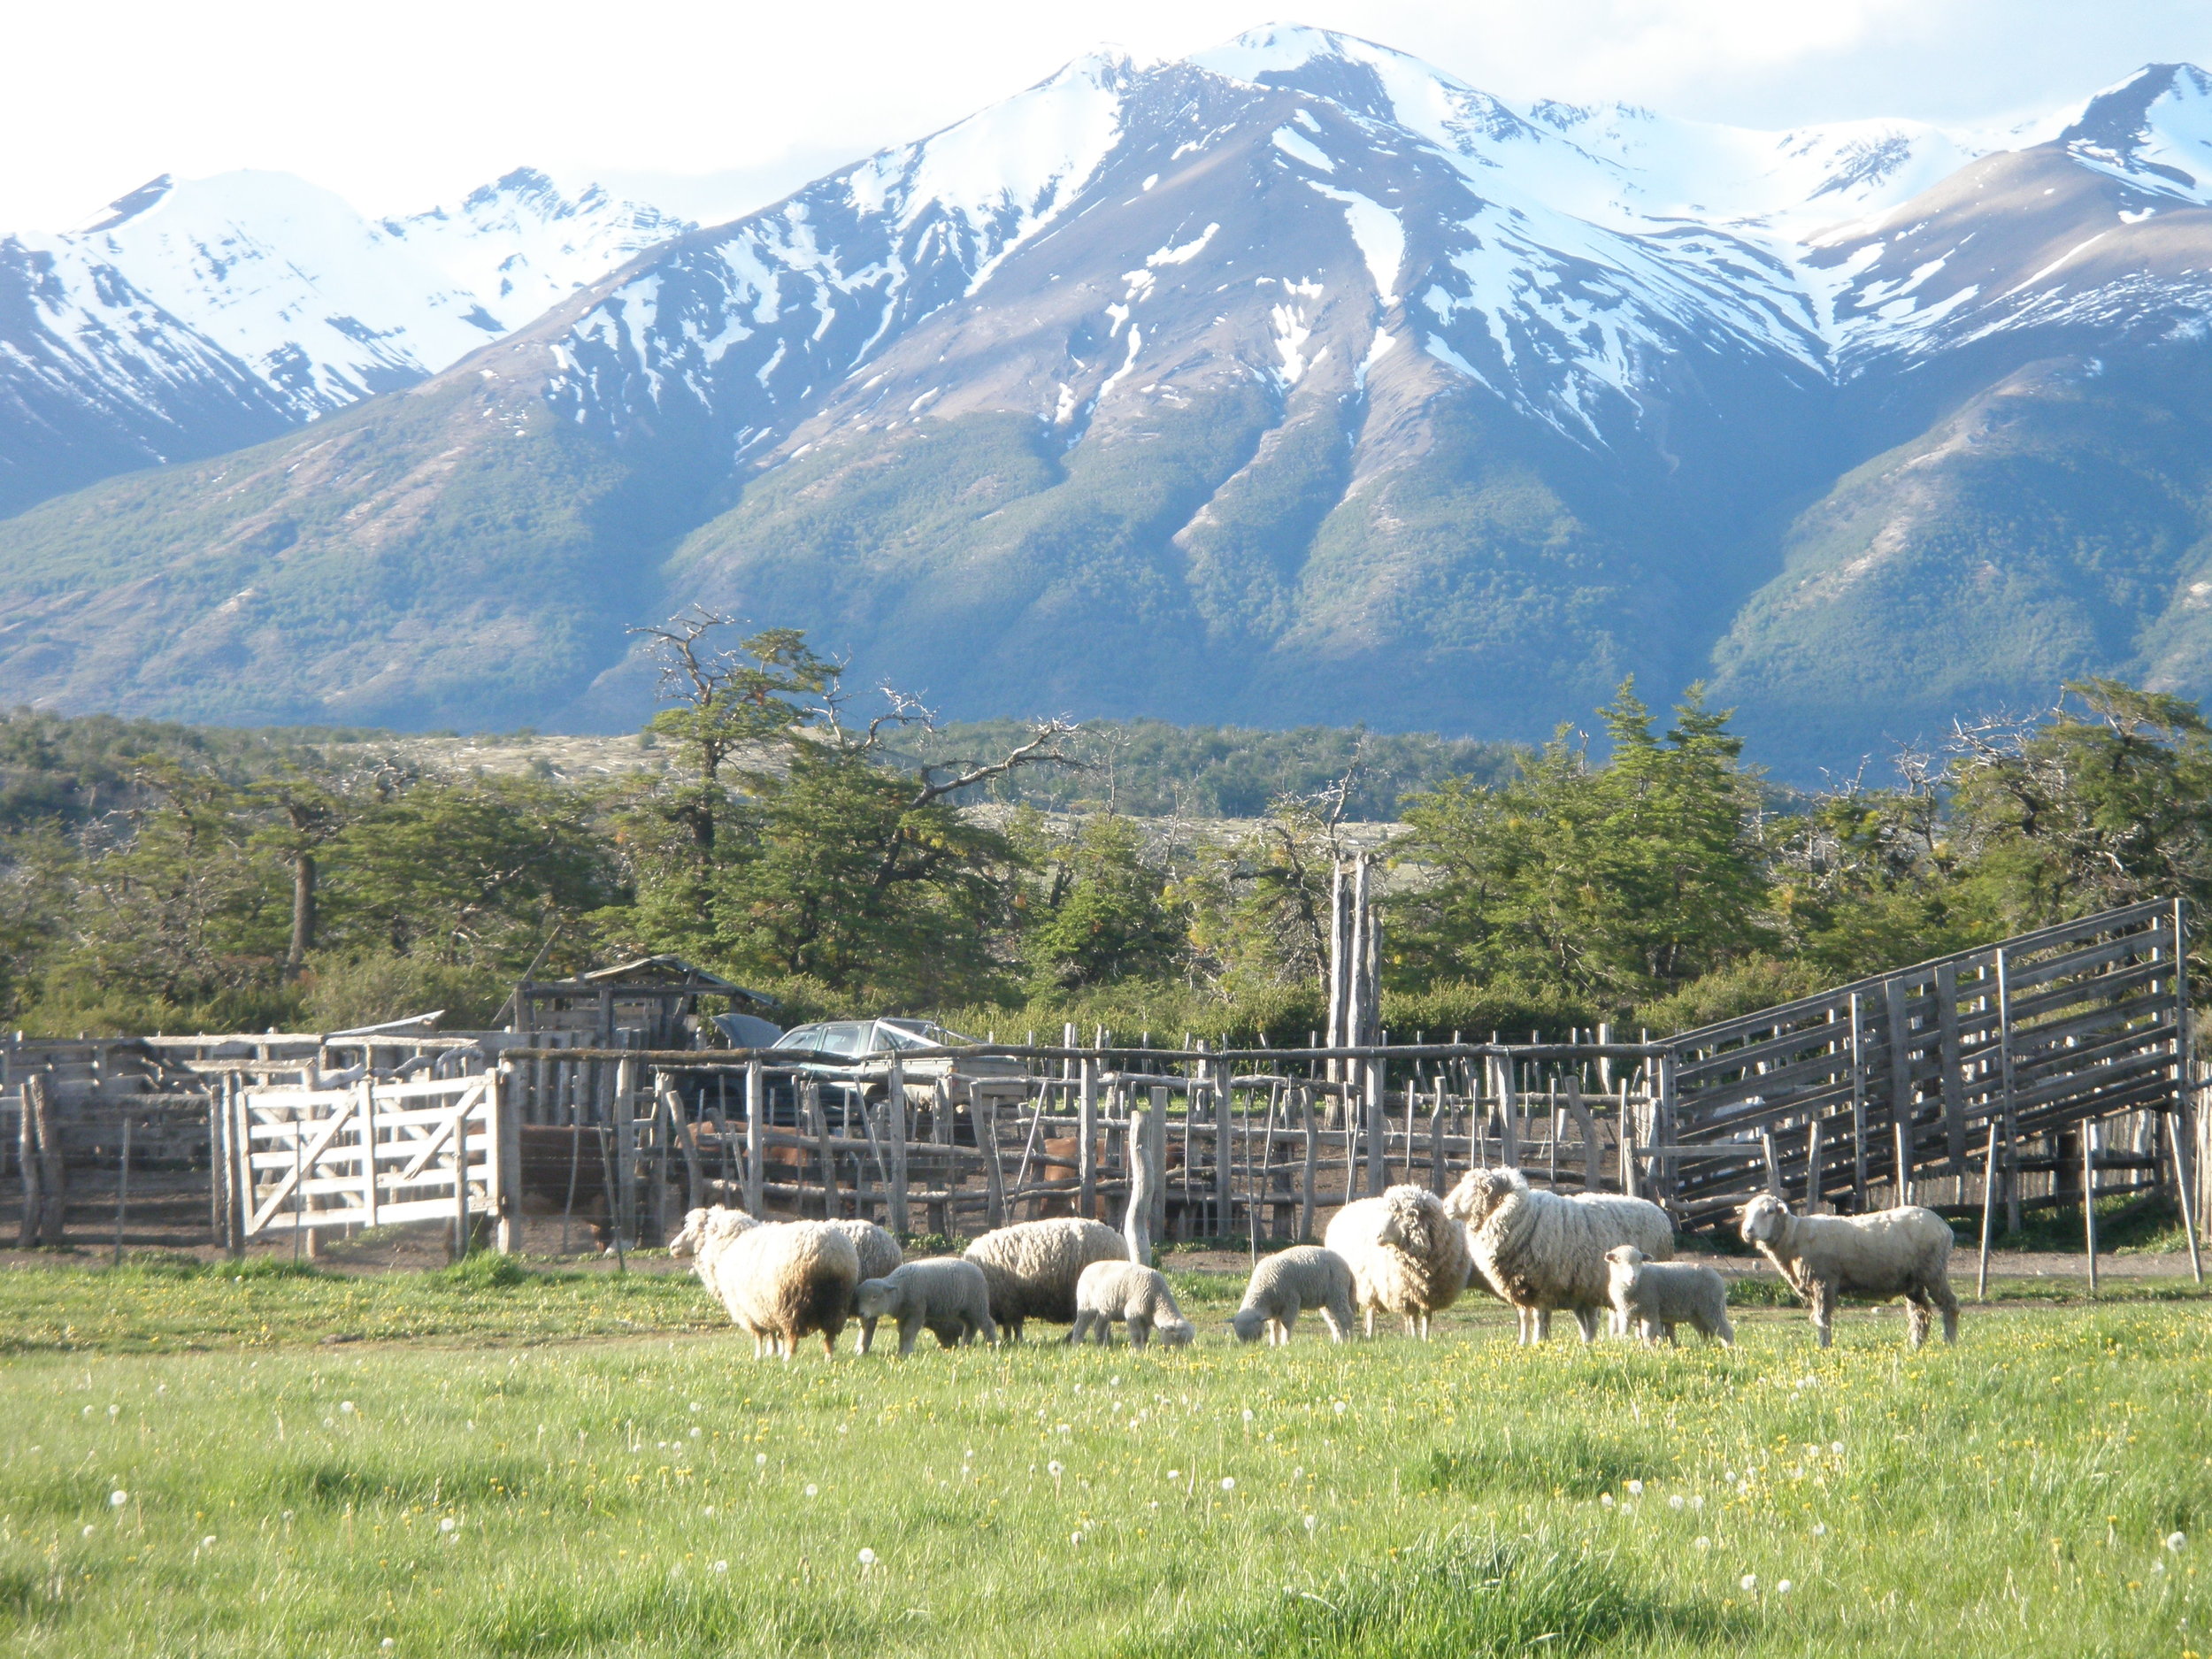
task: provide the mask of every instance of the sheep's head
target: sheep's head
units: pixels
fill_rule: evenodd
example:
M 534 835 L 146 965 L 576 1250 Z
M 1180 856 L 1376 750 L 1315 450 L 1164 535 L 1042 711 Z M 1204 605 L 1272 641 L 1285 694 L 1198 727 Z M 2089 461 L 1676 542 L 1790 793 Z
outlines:
M 1759 1194 L 1743 1206 L 1739 1233 L 1744 1241 L 1755 1245 L 1773 1245 L 1780 1240 L 1791 1217 L 1791 1212 L 1780 1200 L 1770 1194 Z
M 1153 1338 L 1164 1346 L 1179 1347 L 1190 1344 L 1194 1337 L 1194 1327 L 1186 1319 L 1171 1318 L 1156 1324 L 1153 1329 Z
M 1263 1335 L 1269 1317 L 1263 1310 L 1257 1308 L 1241 1308 L 1228 1317 L 1228 1323 L 1238 1340 L 1247 1343 L 1257 1340 Z
M 1512 1194 L 1528 1190 L 1526 1179 L 1517 1169 L 1470 1170 L 1443 1202 L 1447 1214 L 1468 1226 L 1479 1229 Z
M 887 1277 L 862 1281 L 856 1287 L 855 1306 L 857 1315 L 864 1318 L 879 1318 L 890 1312 L 897 1302 L 896 1289 Z
M 1431 1246 L 1428 1194 L 1425 1189 L 1402 1187 L 1389 1189 L 1384 1196 L 1384 1216 L 1377 1234 L 1378 1242 L 1397 1248 L 1417 1257 L 1426 1255 Z
M 693 1256 L 705 1239 L 710 1210 L 703 1207 L 691 1210 L 686 1214 L 682 1229 L 670 1240 L 667 1248 L 672 1258 L 685 1259 Z
M 1605 1252 L 1605 1259 L 1614 1267 L 1632 1271 L 1649 1259 L 1637 1246 L 1624 1244 L 1611 1248 Z

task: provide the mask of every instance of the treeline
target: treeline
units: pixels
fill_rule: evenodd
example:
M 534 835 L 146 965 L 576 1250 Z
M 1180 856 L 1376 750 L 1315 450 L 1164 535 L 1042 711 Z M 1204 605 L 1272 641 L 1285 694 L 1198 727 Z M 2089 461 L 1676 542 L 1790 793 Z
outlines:
M 10 1025 L 46 1032 L 346 1026 L 441 1006 L 455 1025 L 495 1022 L 515 981 L 671 950 L 781 998 L 790 1019 L 828 1012 L 927 1011 L 1002 1036 L 1072 1020 L 1125 1032 L 1300 1040 L 1317 1024 L 1328 887 L 1336 858 L 1377 837 L 1357 819 L 1371 750 L 1347 733 L 1336 775 L 1279 791 L 1233 833 L 1137 813 L 1098 789 L 1098 757 L 1064 724 L 939 728 L 903 699 L 863 720 L 829 664 L 787 630 L 738 640 L 726 620 L 700 614 L 653 631 L 668 671 L 650 737 L 668 767 L 586 786 L 542 778 L 427 776 L 361 733 L 273 738 L 20 716 L 0 722 L 0 775 L 12 782 L 0 841 L 0 1005 Z M 1567 732 L 1514 765 L 1433 779 L 1391 801 L 1403 826 L 1385 849 L 1384 1018 L 1395 1033 L 1557 1031 L 1599 1022 L 1675 1029 L 2114 903 L 2212 888 L 2212 732 L 2191 703 L 2093 680 L 2037 720 L 1964 727 L 1944 754 L 1902 757 L 1894 785 L 1778 798 L 1717 713 L 1693 698 L 1662 718 L 1624 687 L 1601 715 L 1601 749 Z

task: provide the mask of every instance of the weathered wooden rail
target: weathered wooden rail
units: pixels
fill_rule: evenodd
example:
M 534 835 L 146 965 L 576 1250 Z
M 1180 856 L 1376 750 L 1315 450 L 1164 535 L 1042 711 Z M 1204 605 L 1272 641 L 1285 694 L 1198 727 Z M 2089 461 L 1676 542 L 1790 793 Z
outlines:
M 1159 1155 L 1151 1236 L 1311 1237 L 1339 1204 L 1400 1179 L 1444 1187 L 1469 1165 L 1513 1164 L 1557 1187 L 1634 1191 L 1664 1202 L 1691 1228 L 1721 1225 L 1755 1192 L 1848 1210 L 1912 1199 L 1960 1210 L 2001 1203 L 2015 1224 L 2024 1209 L 2154 1187 L 2180 1195 L 2200 1226 L 2205 1208 L 2201 1078 L 2192 1049 L 2183 906 L 2136 905 L 1921 964 L 1659 1041 L 1615 1042 L 1602 1028 L 1559 1042 L 1391 1041 L 1293 1049 L 1131 1047 L 1112 1036 L 912 1051 L 889 1065 L 776 1049 L 648 1049 L 646 1030 L 587 1033 L 276 1034 L 4 1048 L 0 1144 L 41 1226 L 52 1225 L 47 1129 L 62 1162 L 91 1166 L 65 1208 L 98 1237 L 109 1196 L 127 1202 L 134 1167 L 190 1187 L 219 1243 L 432 1220 L 522 1248 L 526 1217 L 540 1249 L 656 1241 L 686 1206 L 716 1198 L 774 1214 L 867 1215 L 904 1233 L 952 1233 L 1056 1212 L 1121 1220 L 1133 1168 L 1132 1133 L 1149 1133 Z M 386 1078 L 333 1070 L 373 1056 Z M 24 1112 L 25 1079 L 49 1107 Z

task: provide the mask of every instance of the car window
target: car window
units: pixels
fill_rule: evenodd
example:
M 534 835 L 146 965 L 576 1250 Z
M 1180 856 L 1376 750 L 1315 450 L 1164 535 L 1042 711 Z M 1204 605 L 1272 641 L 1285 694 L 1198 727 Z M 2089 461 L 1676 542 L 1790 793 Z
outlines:
M 804 1025 L 787 1032 L 772 1045 L 779 1048 L 810 1049 L 817 1047 L 821 1027 L 815 1025 Z
M 933 1046 L 933 1038 L 928 1034 L 928 1028 L 918 1022 L 899 1022 L 882 1020 L 876 1023 L 877 1047 L 879 1051 L 894 1048 L 909 1049 Z
M 834 1022 L 818 1027 L 815 1047 L 825 1053 L 852 1056 L 866 1052 L 864 1045 L 868 1030 L 867 1022 Z

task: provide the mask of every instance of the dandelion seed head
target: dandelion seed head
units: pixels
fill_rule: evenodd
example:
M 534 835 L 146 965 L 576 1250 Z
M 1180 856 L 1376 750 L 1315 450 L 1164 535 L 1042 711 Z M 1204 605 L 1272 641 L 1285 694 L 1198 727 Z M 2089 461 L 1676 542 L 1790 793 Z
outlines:
M 204 1535 L 200 1541 L 200 1547 L 203 1550 L 212 1548 L 218 1540 L 215 1535 Z
M 1711 1545 L 1711 1541 L 1709 1536 L 1700 1535 L 1694 1541 L 1694 1547 L 1701 1551 L 1709 1550 Z
M 1083 1534 L 1078 1530 L 1071 1534 L 1071 1545 L 1079 1546 L 1083 1540 Z
M 1233 1477 L 1224 1477 L 1220 1483 L 1221 1489 L 1225 1492 L 1233 1491 L 1236 1483 Z
M 111 1491 L 108 1497 L 111 1508 L 119 1509 L 125 1506 L 128 1501 L 128 1494 L 124 1490 L 119 1488 Z
M 1668 1502 L 1671 1509 L 1678 1511 L 1686 1508 L 1686 1501 L 1683 1494 L 1677 1494 L 1670 1496 Z
M 1816 1522 L 1811 1528 L 1812 1535 L 1816 1537 L 1825 1537 L 1827 1531 L 1824 1522 Z
M 712 1563 L 711 1571 L 718 1574 L 726 1574 L 728 1568 L 728 1563 L 726 1560 L 718 1560 Z
M 1740 1578 L 1740 1588 L 1746 1593 L 1753 1592 L 1756 1589 L 1757 1578 L 1755 1573 L 1746 1573 Z
M 1303 1517 L 1303 1526 L 1310 1533 L 1317 1529 L 1317 1517 L 1312 1514 L 1308 1514 Z
M 804 1494 L 807 1498 L 811 1499 L 818 1495 L 818 1486 L 813 1483 L 809 1483 L 804 1489 Z
M 858 1553 L 857 1557 L 858 1564 L 864 1569 L 871 1568 L 877 1563 L 878 1558 L 875 1552 L 871 1548 L 863 1548 Z
M 1645 1488 L 1645 1484 L 1641 1479 L 1632 1479 L 1626 1483 L 1626 1489 L 1631 1495 L 1641 1495 Z
M 347 1400 L 341 1402 L 339 1410 L 342 1415 L 349 1415 L 354 1413 L 357 1409 L 354 1402 Z
M 1788 1594 L 1793 1587 L 1793 1581 L 1786 1578 L 1778 1581 L 1775 1587 L 1776 1594 Z
M 2178 1530 L 2169 1534 L 2164 1540 L 2164 1548 L 2170 1552 L 2178 1552 L 2185 1547 L 2187 1540 L 2185 1533 Z
M 1064 1466 L 1057 1459 L 1048 1463 L 1047 1470 L 1049 1476 L 1056 1479 L 1059 1479 L 1064 1472 Z
M 756 1466 L 764 1467 L 769 1460 L 767 1455 L 764 1452 L 756 1454 Z
M 450 1533 L 456 1530 L 458 1524 L 453 1517 L 449 1517 L 441 1519 L 439 1525 L 441 1532 Z

